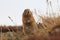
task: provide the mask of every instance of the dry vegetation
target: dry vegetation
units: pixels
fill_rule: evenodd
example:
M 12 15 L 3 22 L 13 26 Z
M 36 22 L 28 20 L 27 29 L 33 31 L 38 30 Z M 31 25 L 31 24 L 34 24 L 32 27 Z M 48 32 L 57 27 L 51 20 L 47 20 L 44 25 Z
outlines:
M 28 11 L 26 10 L 25 10 L 23 15 L 25 15 L 23 18 L 24 18 L 25 16 L 29 15 L 29 16 L 28 16 L 29 18 L 28 18 L 27 19 L 25 18 L 25 19 L 23 19 L 24 20 L 24 22 L 23 22 L 23 26 L 14 26 L 12 27 L 12 26 L 8 26 L 7 28 L 6 26 L 0 26 L 0 38 L 1 40 L 60 40 L 60 16 L 52 18 L 51 17 L 50 18 L 47 18 L 47 17 L 45 18 L 42 17 L 42 21 L 43 21 L 43 23 L 36 24 L 36 22 L 35 21 L 34 18 L 32 18 L 33 20 L 31 20 L 31 16 L 32 14 L 30 15 L 31 12 L 30 12 L 30 10 L 29 10 Z M 31 29 L 33 28 L 34 30 Z M 30 20 L 28 20 L 30 18 Z M 26 32 L 25 30 L 27 30 Z M 25 24 L 28 23 L 28 24 Z M 26 23 L 25 22 L 26 21 Z M 31 21 L 33 21 L 31 22 Z M 27 14 L 28 13 L 28 14 Z M 26 14 L 26 15 L 25 14 Z M 32 17 L 33 17 L 33 16 Z M 27 21 L 26 20 L 27 20 Z M 28 22 L 27 22 L 28 21 Z M 30 22 L 30 23 L 29 22 Z M 28 35 L 27 35 L 28 34 Z

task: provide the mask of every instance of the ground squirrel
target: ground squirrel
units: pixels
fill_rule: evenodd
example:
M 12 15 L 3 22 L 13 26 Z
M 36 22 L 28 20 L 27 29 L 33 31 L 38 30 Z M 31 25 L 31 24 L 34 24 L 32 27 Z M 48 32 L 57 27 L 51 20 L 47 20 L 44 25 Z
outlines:
M 36 32 L 37 28 L 37 25 L 33 16 L 32 11 L 31 13 L 30 9 L 25 9 L 22 16 L 23 26 L 25 27 L 23 27 L 26 34 L 29 33 L 29 34 L 35 32 Z

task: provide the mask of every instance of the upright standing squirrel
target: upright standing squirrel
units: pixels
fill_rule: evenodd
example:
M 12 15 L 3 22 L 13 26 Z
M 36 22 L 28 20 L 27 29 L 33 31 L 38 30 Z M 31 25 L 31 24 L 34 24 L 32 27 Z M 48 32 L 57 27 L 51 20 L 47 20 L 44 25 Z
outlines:
M 25 9 L 22 16 L 23 28 L 23 30 L 25 34 L 31 34 L 36 33 L 37 29 L 38 28 L 34 18 L 32 12 L 31 13 L 30 9 Z

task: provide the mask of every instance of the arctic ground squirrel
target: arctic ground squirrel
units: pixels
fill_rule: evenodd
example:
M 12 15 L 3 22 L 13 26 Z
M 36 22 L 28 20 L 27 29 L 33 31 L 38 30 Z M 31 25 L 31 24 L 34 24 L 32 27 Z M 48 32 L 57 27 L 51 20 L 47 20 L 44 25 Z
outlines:
M 35 20 L 31 11 L 29 10 L 31 9 L 25 9 L 22 16 L 23 28 L 23 30 L 25 34 L 28 34 L 32 33 L 33 34 L 34 32 L 35 34 L 38 28 Z

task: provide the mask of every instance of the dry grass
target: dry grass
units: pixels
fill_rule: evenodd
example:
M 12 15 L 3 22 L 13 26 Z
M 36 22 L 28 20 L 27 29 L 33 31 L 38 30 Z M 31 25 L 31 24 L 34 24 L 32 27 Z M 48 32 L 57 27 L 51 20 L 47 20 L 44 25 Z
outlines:
M 59 33 L 60 32 L 60 29 L 58 33 L 56 32 L 56 34 L 53 32 L 54 30 L 52 30 L 56 25 L 60 25 L 60 17 L 57 17 L 57 18 L 47 18 L 43 20 L 43 22 L 41 26 L 39 26 L 40 28 L 38 30 L 36 34 L 33 34 L 33 35 L 24 35 L 23 31 L 17 31 L 17 32 L 5 32 L 5 33 L 2 33 L 2 34 L 0 33 L 0 38 L 1 40 L 60 40 L 60 36 L 59 36 L 60 34 Z M 51 36 L 52 33 L 52 36 Z M 60 26 L 59 27 L 60 27 Z M 58 28 L 58 27 L 57 27 Z M 52 31 L 51 30 L 52 30 Z M 2 38 L 2 39 L 1 38 Z
M 30 12 L 29 12 L 30 10 L 28 10 L 28 11 L 26 10 L 26 11 L 24 11 L 24 15 L 25 15 L 25 13 L 28 14 L 28 15 L 26 15 L 27 16 L 29 17 L 24 19 L 24 21 L 28 22 L 27 21 L 32 21 L 30 22 L 30 25 L 28 25 L 25 22 L 23 22 L 24 24 L 23 26 L 14 26 L 12 27 L 12 26 L 8 26 L 7 28 L 6 26 L 0 26 L 0 38 L 1 40 L 60 40 L 60 16 L 57 17 L 50 17 L 49 19 L 48 17 L 41 17 L 41 16 L 38 17 L 42 18 L 42 21 L 43 23 L 40 23 L 38 24 L 35 21 L 31 12 L 31 15 L 30 15 Z M 27 32 L 25 32 L 25 29 L 22 28 L 25 27 L 27 31 Z M 33 28 L 34 30 L 31 30 Z M 29 29 L 28 27 L 30 27 Z M 32 17 L 32 20 L 31 17 Z M 27 19 L 30 19 L 30 20 Z M 23 18 L 25 17 L 25 16 Z M 24 26 L 24 25 L 26 25 Z M 1 27 L 3 27 L 1 28 Z M 31 32 L 33 32 L 31 33 Z M 26 12 L 27 12 L 27 13 Z M 28 15 L 29 15 L 29 16 Z M 32 16 L 31 15 L 32 15 Z M 27 20 L 27 21 L 26 21 Z M 28 35 L 27 35 L 28 34 Z

